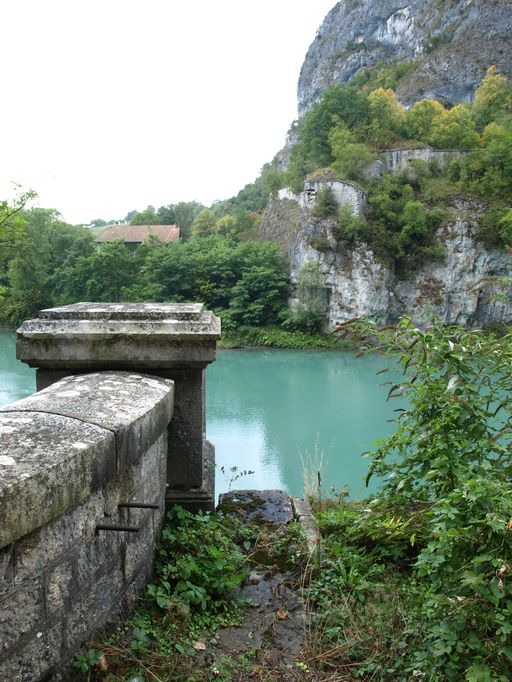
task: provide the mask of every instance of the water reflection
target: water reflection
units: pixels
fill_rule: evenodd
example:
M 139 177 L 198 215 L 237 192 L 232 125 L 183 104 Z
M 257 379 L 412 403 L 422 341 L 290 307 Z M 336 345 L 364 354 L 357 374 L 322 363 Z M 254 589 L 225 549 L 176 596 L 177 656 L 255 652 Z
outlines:
M 338 352 L 258 351 L 234 350 L 219 352 L 217 362 L 208 369 L 207 380 L 208 420 L 208 437 L 216 444 L 218 466 L 255 470 L 255 475 L 236 482 L 238 487 L 283 487 L 295 494 L 303 494 L 302 458 L 313 451 L 316 443 L 324 453 L 324 480 L 326 488 L 333 487 L 337 490 L 348 484 L 354 497 L 366 495 L 363 480 L 367 470 L 367 462 L 360 453 L 371 447 L 374 441 L 391 432 L 391 427 L 387 420 L 393 416 L 394 405 L 385 404 L 385 390 L 377 388 L 379 380 L 375 373 L 388 366 L 389 360 L 376 354 L 358 359 L 352 353 Z M 218 477 L 218 489 L 221 493 L 227 485 Z
M 29 367 L 25 364 L 17 360 L 15 354 L 15 347 L 16 337 L 13 331 L 0 329 L 0 406 L 3 406 L 27 396 L 35 391 L 35 370 Z

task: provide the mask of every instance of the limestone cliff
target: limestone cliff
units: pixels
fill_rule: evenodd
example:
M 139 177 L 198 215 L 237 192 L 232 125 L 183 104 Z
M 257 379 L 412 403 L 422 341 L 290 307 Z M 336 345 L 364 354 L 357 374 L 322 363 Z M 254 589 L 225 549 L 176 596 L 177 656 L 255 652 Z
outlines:
M 384 61 L 388 63 L 416 60 L 415 69 L 399 83 L 398 94 L 404 103 L 409 104 L 424 97 L 430 97 L 451 103 L 469 101 L 489 66 L 494 64 L 503 75 L 512 77 L 512 3 L 508 0 L 340 0 L 327 15 L 307 53 L 300 75 L 298 86 L 299 113 L 306 111 L 327 86 L 337 83 L 347 83 L 364 68 Z
M 406 280 L 399 279 L 391 266 L 381 263 L 365 245 L 361 244 L 351 251 L 341 248 L 334 236 L 334 223 L 332 219 L 318 220 L 313 216 L 307 203 L 288 198 L 274 198 L 269 204 L 264 215 L 261 230 L 263 239 L 278 242 L 289 268 L 292 282 L 296 282 L 302 266 L 310 262 L 316 262 L 323 277 L 326 290 L 328 324 L 331 329 L 341 322 L 357 317 L 365 317 L 390 323 L 403 315 L 411 315 L 419 324 L 432 311 L 447 322 L 473 327 L 495 322 L 512 323 L 512 297 L 508 294 L 505 300 L 499 278 L 512 277 L 512 256 L 503 250 L 486 248 L 474 238 L 476 222 L 483 207 L 474 200 L 460 198 L 452 202 L 453 218 L 437 235 L 438 241 L 445 245 L 444 261 L 428 263 Z

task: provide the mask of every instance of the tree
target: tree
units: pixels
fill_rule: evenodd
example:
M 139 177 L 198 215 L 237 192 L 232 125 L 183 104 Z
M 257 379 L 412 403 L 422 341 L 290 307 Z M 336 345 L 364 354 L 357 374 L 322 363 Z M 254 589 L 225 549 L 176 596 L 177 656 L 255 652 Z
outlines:
M 511 246 L 512 244 L 512 210 L 508 210 L 505 214 L 499 221 L 499 234 L 501 238 L 506 245 Z
M 267 163 L 262 169 L 260 181 L 265 192 L 269 195 L 276 195 L 279 190 L 284 186 L 284 173 L 278 169 Z
M 471 154 L 463 166 L 461 175 L 468 186 L 484 195 L 497 197 L 509 202 L 512 185 L 512 116 L 502 119 L 502 123 L 491 122 L 484 130 L 482 136 L 482 149 Z
M 512 85 L 507 78 L 498 74 L 496 66 L 491 66 L 487 71 L 486 76 L 477 90 L 475 96 L 475 101 L 472 111 L 472 116 L 479 130 L 481 130 L 490 122 L 498 120 L 501 115 L 512 112 Z
M 436 100 L 428 99 L 422 99 L 414 104 L 409 110 L 405 112 L 405 128 L 410 138 L 424 142 L 430 142 L 434 120 L 445 113 L 445 109 L 441 103 Z
M 180 235 L 183 240 L 187 240 L 191 235 L 191 228 L 195 218 L 204 207 L 200 202 L 191 201 L 189 202 L 179 202 L 174 207 L 175 217 L 175 221 L 180 230 Z
M 312 210 L 313 214 L 318 218 L 325 218 L 336 215 L 338 209 L 338 205 L 332 189 L 329 185 L 325 185 L 316 191 L 315 201 Z
M 242 275 L 233 288 L 227 316 L 228 323 L 258 326 L 275 323 L 279 314 L 285 306 L 287 290 L 287 278 L 282 261 L 275 245 L 266 244 L 262 245 L 251 245 L 251 252 L 245 253 L 247 257 L 242 268 Z
M 156 218 L 157 218 L 157 224 L 168 225 L 172 225 L 176 223 L 176 215 L 175 206 L 171 204 L 159 207 Z
M 201 237 L 214 234 L 217 220 L 213 212 L 208 209 L 203 209 L 196 216 L 192 225 L 192 236 L 197 237 Z
M 2 307 L 2 315 L 14 323 L 33 315 L 38 309 L 52 305 L 76 301 L 74 293 L 64 291 L 65 281 L 64 270 L 73 266 L 79 257 L 91 254 L 93 250 L 92 234 L 89 230 L 80 226 L 73 226 L 63 222 L 58 211 L 51 209 L 34 208 L 19 215 L 24 221 L 23 230 L 12 238 L 7 265 L 6 281 L 7 286 Z
M 390 89 L 378 88 L 368 95 L 370 120 L 369 137 L 373 144 L 380 149 L 384 149 L 388 147 L 392 141 L 396 139 L 401 129 L 404 120 L 405 110 L 398 100 L 394 91 Z
M 158 217 L 155 211 L 154 206 L 148 205 L 144 211 L 140 212 L 135 212 L 130 221 L 130 224 L 135 225 L 143 225 L 158 224 Z
M 24 223 L 21 213 L 28 202 L 38 195 L 32 190 L 22 192 L 18 185 L 16 187 L 18 192 L 12 201 L 4 200 L 0 201 L 0 240 L 15 233 L 19 233 Z
M 364 129 L 368 121 L 369 114 L 367 97 L 352 86 L 342 86 L 338 85 L 327 88 L 323 93 L 320 101 L 314 104 L 304 116 L 299 124 L 299 135 L 307 162 L 315 168 L 327 166 L 333 161 L 329 139 L 329 134 L 332 128 L 341 123 L 351 130 Z
M 470 109 L 465 105 L 459 104 L 449 110 L 445 110 L 436 115 L 432 120 L 431 133 L 428 141 L 435 147 L 443 149 L 472 149 L 478 146 L 480 138 L 476 131 L 474 122 L 471 115 Z
M 364 180 L 366 170 L 369 163 L 373 160 L 374 156 L 365 144 L 356 142 L 355 136 L 342 122 L 332 129 L 329 135 L 329 142 L 334 159 L 333 166 L 337 170 L 345 177 L 352 180 L 359 181 Z

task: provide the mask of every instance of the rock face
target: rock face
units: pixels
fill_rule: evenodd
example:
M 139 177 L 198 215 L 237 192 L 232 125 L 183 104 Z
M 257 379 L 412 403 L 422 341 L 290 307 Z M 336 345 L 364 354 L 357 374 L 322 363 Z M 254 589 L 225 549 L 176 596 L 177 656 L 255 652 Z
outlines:
M 318 99 L 325 88 L 335 83 L 347 83 L 363 69 L 381 62 L 389 63 L 417 60 L 416 66 L 400 84 L 398 90 L 399 98 L 407 105 L 427 96 L 451 103 L 470 101 L 489 66 L 496 65 L 500 73 L 512 78 L 512 53 L 510 35 L 512 28 L 512 4 L 508 0 L 355 0 L 341 0 L 327 15 L 307 53 L 300 75 L 298 86 L 299 115 L 303 113 Z
M 292 199 L 275 199 L 269 203 L 261 225 L 262 239 L 278 242 L 289 269 L 292 283 L 296 283 L 301 269 L 306 263 L 316 262 L 323 277 L 326 291 L 328 326 L 332 329 L 339 323 L 358 317 L 363 317 L 390 323 L 404 315 L 410 315 L 421 325 L 432 311 L 446 322 L 475 327 L 495 322 L 512 323 L 512 298 L 508 292 L 512 287 L 500 285 L 499 278 L 512 277 L 512 255 L 500 249 L 489 249 L 475 239 L 474 233 L 481 206 L 473 200 L 459 199 L 453 201 L 453 221 L 438 233 L 438 240 L 445 245 L 444 261 L 427 263 L 407 280 L 399 279 L 393 269 L 379 261 L 364 243 L 349 251 L 340 246 L 332 233 L 336 223 L 331 219 L 319 220 L 314 217 L 308 207 Z

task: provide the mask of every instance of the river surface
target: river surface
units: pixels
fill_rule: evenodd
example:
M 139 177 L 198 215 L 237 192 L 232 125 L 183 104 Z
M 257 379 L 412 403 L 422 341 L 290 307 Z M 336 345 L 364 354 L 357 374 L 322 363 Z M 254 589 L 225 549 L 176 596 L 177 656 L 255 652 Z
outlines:
M 351 496 L 357 498 L 367 494 L 364 483 L 368 460 L 360 454 L 371 448 L 374 441 L 392 432 L 394 426 L 388 422 L 398 404 L 385 402 L 386 389 L 377 385 L 386 379 L 377 376 L 377 372 L 389 366 L 390 360 L 377 354 L 356 358 L 354 353 L 336 351 L 219 350 L 217 361 L 207 369 L 207 437 L 216 447 L 217 469 L 217 493 L 233 488 L 281 488 L 301 497 L 304 491 L 304 468 L 310 472 L 310 479 L 317 485 L 317 471 L 321 472 L 322 490 L 325 495 L 349 487 Z M 0 329 L 0 407 L 35 391 L 35 371 L 15 359 L 15 333 Z M 235 478 L 242 472 L 248 470 L 254 473 Z

